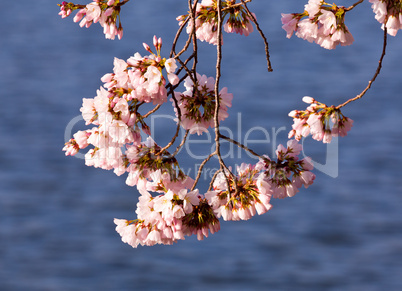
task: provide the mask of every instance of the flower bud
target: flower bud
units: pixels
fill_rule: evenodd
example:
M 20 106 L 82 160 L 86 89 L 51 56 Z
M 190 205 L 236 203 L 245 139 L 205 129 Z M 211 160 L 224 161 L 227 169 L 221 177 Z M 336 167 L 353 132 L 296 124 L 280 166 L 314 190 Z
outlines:
M 298 112 L 298 110 L 293 110 L 287 115 L 290 117 L 295 118 Z
M 143 48 L 144 47 L 146 51 L 147 49 L 147 51 L 152 53 L 152 52 L 148 44 L 144 43 L 143 44 Z
M 307 96 L 306 96 L 302 98 L 302 101 L 306 103 L 311 104 L 315 102 L 315 99 L 311 97 Z
M 153 40 L 153 45 L 156 47 L 154 48 L 158 48 L 158 41 L 156 35 L 154 35 Z
M 117 35 L 119 40 L 121 40 L 123 36 L 123 30 L 121 26 L 120 26 L 117 31 Z

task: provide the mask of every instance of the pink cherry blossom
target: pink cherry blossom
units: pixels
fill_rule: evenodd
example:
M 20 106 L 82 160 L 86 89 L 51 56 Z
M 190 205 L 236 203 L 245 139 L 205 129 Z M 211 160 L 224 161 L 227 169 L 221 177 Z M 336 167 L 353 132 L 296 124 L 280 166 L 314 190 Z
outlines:
M 375 19 L 382 24 L 382 29 L 387 28 L 387 33 L 395 37 L 399 29 L 402 29 L 402 9 L 401 5 L 395 1 L 383 0 L 369 0 L 372 4 L 372 8 L 375 14 Z M 386 25 L 384 24 L 386 20 L 387 19 Z
M 347 132 L 352 128 L 353 120 L 344 116 L 339 109 L 337 109 L 333 106 L 329 107 L 326 105 L 317 101 L 313 98 L 305 96 L 307 97 L 303 97 L 303 101 L 310 104 L 308 108 L 303 111 L 294 110 L 288 114 L 293 118 L 292 130 L 289 133 L 289 138 L 293 137 L 298 140 L 311 134 L 313 139 L 327 143 L 331 143 L 332 137 L 339 136 L 346 136 Z
M 303 184 L 306 188 L 312 184 L 315 178 L 314 174 L 310 172 L 313 167 L 311 159 L 307 158 L 300 160 L 298 156 L 302 150 L 302 146 L 295 140 L 288 140 L 286 148 L 280 144 L 276 150 L 277 158 L 277 162 L 265 157 L 258 162 L 263 166 L 263 180 L 271 186 L 273 198 L 279 198 L 292 197 L 299 192 L 299 189 Z
M 251 33 L 253 32 L 253 28 L 252 23 L 253 21 L 243 9 L 242 11 L 242 7 L 238 7 L 239 10 L 230 15 L 228 20 L 227 21 L 224 25 L 224 31 L 228 33 L 235 33 L 247 36 Z M 256 16 L 253 12 L 252 14 L 255 20 Z
M 91 3 L 86 5 L 86 20 L 88 21 L 92 21 L 93 23 L 97 23 L 99 20 L 102 12 L 100 7 L 99 4 L 100 3 L 94 2 Z
M 59 16 L 60 14 L 62 18 L 65 18 L 70 15 L 72 11 L 71 8 L 67 7 L 68 3 L 65 1 L 63 1 L 61 5 L 59 5 L 60 7 L 60 9 Z
M 283 25 L 282 27 L 287 33 L 286 37 L 289 38 L 291 37 L 296 30 L 299 19 L 299 18 L 296 17 L 297 14 L 286 14 L 282 13 L 281 16 L 282 16 L 281 19 Z
M 167 73 L 174 73 L 176 71 L 177 67 L 176 60 L 174 58 L 170 58 L 165 61 L 165 66 Z
M 78 131 L 73 135 L 74 139 L 81 150 L 82 149 L 86 148 L 89 144 L 88 143 L 88 136 L 91 134 L 85 131 Z
M 327 49 L 335 49 L 337 45 L 345 46 L 353 43 L 353 38 L 344 22 L 344 16 L 346 11 L 341 7 L 328 4 L 323 1 L 315 0 L 310 0 L 305 6 L 305 12 L 301 13 L 282 14 L 283 29 L 287 32 L 287 37 L 290 38 L 296 31 L 296 36 L 310 42 L 314 42 Z
M 307 11 L 308 14 L 310 19 L 314 18 L 318 12 L 319 12 L 323 1 L 321 0 L 309 0 L 307 4 L 304 6 L 304 10 Z
M 214 79 L 205 75 L 201 75 L 197 73 L 197 85 L 194 89 L 194 84 L 191 78 L 187 77 L 184 84 L 187 90 L 183 93 L 175 92 L 175 97 L 181 112 L 180 121 L 184 129 L 189 130 L 191 134 L 196 133 L 200 135 L 208 130 L 209 127 L 214 127 L 214 120 L 213 118 L 215 110 L 215 95 L 214 91 L 215 81 Z M 232 94 L 227 92 L 227 88 L 225 87 L 219 92 L 220 104 L 218 116 L 219 116 L 218 120 L 221 121 L 228 117 L 228 112 L 227 114 L 228 107 L 231 107 L 231 102 L 233 98 Z M 178 112 L 176 107 L 175 107 L 176 117 L 178 117 Z M 197 91 L 193 95 L 193 90 Z
M 249 165 L 243 163 L 241 166 L 237 167 L 237 175 L 236 177 L 237 193 L 235 188 L 233 179 L 228 173 L 224 174 L 221 172 L 216 178 L 213 185 L 214 191 L 207 192 L 205 196 L 208 200 L 209 204 L 212 206 L 217 217 L 221 217 L 225 220 L 248 220 L 257 213 L 262 214 L 269 210 L 271 208 L 270 199 L 272 193 L 270 184 L 264 181 L 264 175 L 259 174 L 261 167 Z M 228 189 L 227 180 L 231 184 Z
M 88 28 L 94 23 L 98 23 L 103 27 L 103 31 L 106 39 L 115 39 L 116 35 L 121 40 L 123 33 L 123 29 L 119 20 L 119 27 L 116 23 L 118 19 L 120 12 L 121 1 L 117 1 L 109 0 L 105 6 L 105 1 L 98 1 L 92 2 L 86 5 L 84 9 L 81 5 L 77 5 L 70 2 L 68 4 L 65 0 L 60 6 L 60 15 L 64 18 L 70 15 L 73 10 L 79 9 L 77 13 L 73 19 L 74 22 L 79 22 L 80 27 L 84 27 Z

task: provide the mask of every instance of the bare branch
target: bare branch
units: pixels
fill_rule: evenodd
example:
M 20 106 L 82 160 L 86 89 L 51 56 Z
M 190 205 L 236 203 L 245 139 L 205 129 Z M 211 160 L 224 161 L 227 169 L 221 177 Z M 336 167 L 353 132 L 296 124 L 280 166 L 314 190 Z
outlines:
M 221 0 L 218 0 L 217 3 L 218 22 L 217 35 L 218 42 L 217 43 L 217 53 L 216 72 L 215 89 L 214 87 L 215 101 L 214 123 L 215 129 L 215 135 L 216 153 L 218 157 L 221 170 L 223 170 L 228 188 L 228 194 L 230 197 L 230 185 L 228 177 L 226 175 L 226 170 L 230 174 L 234 181 L 236 180 L 234 176 L 225 164 L 221 156 L 220 151 L 220 146 L 219 115 L 220 102 L 219 95 L 219 84 L 221 73 L 222 51 L 222 11 Z M 234 183 L 235 187 L 237 193 L 237 183 Z
M 180 36 L 183 29 L 188 22 L 190 18 L 188 17 L 184 20 L 177 32 L 173 42 L 171 51 L 170 56 L 170 58 L 174 56 L 176 58 L 186 51 L 190 43 L 191 36 L 190 38 L 190 35 L 187 41 L 186 44 L 182 50 L 177 54 L 176 55 L 175 50 L 179 36 Z
M 211 180 L 208 190 L 208 191 L 212 191 L 211 190 L 213 186 L 213 184 L 217 176 L 222 170 L 221 169 L 217 170 L 214 174 L 214 175 Z
M 343 107 L 349 103 L 354 101 L 363 97 L 367 91 L 371 88 L 372 83 L 375 81 L 381 70 L 382 66 L 382 62 L 384 57 L 386 53 L 387 39 L 387 33 L 386 22 L 385 20 L 384 27 L 384 37 L 382 53 L 380 58 L 378 66 L 375 73 L 373 77 L 369 82 L 367 86 L 360 94 L 355 97 L 350 99 L 342 104 L 338 105 L 335 109 L 339 109 Z
M 241 1 L 245 8 L 249 17 L 254 23 L 261 36 L 263 39 L 265 47 L 265 50 L 267 62 L 268 71 L 271 72 L 273 71 L 270 60 L 269 47 L 268 42 L 256 19 L 252 13 L 250 11 L 247 6 L 246 1 L 242 0 Z
M 146 118 L 147 117 L 151 114 L 157 111 L 161 106 L 160 104 L 156 106 L 154 107 L 156 108 L 154 108 L 150 111 L 144 115 L 143 114 L 142 118 Z
M 172 155 L 173 157 L 176 156 L 186 141 L 187 138 L 189 133 L 189 130 L 186 130 L 186 132 L 181 143 L 180 144 L 176 149 L 174 153 Z
M 224 135 L 220 134 L 220 138 L 224 139 L 232 143 L 249 152 L 255 156 L 260 158 L 263 159 L 264 157 L 256 153 L 252 150 L 240 143 Z
M 237 3 L 229 6 L 225 8 L 222 9 L 222 11 L 230 10 L 231 9 L 244 5 L 245 2 L 246 3 L 253 1 L 251 0 L 245 0 L 244 3 Z
M 365 0 L 361 0 L 357 2 L 349 7 L 348 7 L 343 10 L 347 11 L 350 11 L 351 10 L 355 7 L 363 2 Z
M 201 176 L 203 168 L 208 161 L 215 155 L 216 155 L 216 151 L 213 153 L 212 153 L 201 163 L 197 173 L 197 176 L 192 187 L 190 191 L 193 191 L 195 188 Z

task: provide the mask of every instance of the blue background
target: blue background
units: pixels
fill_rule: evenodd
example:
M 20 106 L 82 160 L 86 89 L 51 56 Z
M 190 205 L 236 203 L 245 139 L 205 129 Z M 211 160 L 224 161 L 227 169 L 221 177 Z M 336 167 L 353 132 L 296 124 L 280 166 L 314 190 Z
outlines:
M 126 59 L 138 51 L 143 54 L 142 42 L 152 43 L 153 34 L 163 37 L 164 43 L 163 51 L 167 56 L 177 25 L 175 17 L 187 11 L 185 1 L 132 1 L 121 11 L 125 37 L 120 41 L 105 40 L 99 24 L 83 30 L 69 18 L 62 20 L 58 14 L 57 1 L 42 0 L 26 1 L 2 1 L 0 28 L 0 281 L 0 290 L 299 290 L 402 290 L 402 160 L 400 152 L 402 140 L 401 58 L 402 44 L 401 35 L 390 37 L 382 73 L 363 99 L 347 106 L 342 112 L 355 121 L 352 131 L 339 141 L 339 177 L 333 178 L 318 172 L 315 184 L 290 199 L 272 201 L 273 209 L 266 214 L 245 222 L 222 222 L 220 231 L 200 243 L 193 236 L 172 246 L 141 247 L 134 249 L 122 242 L 114 229 L 113 218 L 133 218 L 138 195 L 136 190 L 124 184 L 125 177 L 117 177 L 113 173 L 84 166 L 84 160 L 64 156 L 62 150 L 66 125 L 79 114 L 82 98 L 92 98 L 101 84 L 100 77 L 112 70 L 113 56 Z M 225 34 L 222 86 L 227 86 L 234 95 L 231 115 L 222 125 L 233 129 L 235 139 L 242 138 L 249 129 L 260 126 L 270 132 L 285 127 L 277 136 L 278 142 L 285 143 L 293 120 L 287 116 L 289 111 L 307 107 L 300 99 L 307 94 L 327 104 L 337 105 L 361 92 L 375 71 L 382 49 L 382 32 L 367 1 L 346 15 L 346 23 L 355 38 L 354 45 L 329 51 L 295 37 L 288 40 L 281 28 L 280 13 L 302 12 L 304 1 L 253 1 L 249 6 L 255 13 L 269 41 L 274 73 L 266 72 L 263 44 L 256 31 L 248 37 Z M 201 44 L 199 71 L 214 77 L 215 47 Z M 306 152 L 317 161 L 325 162 L 325 145 L 310 140 L 305 140 Z M 162 145 L 170 138 L 162 134 L 175 126 L 163 121 L 155 133 Z M 270 143 L 254 145 L 257 152 L 271 155 L 276 143 L 271 135 Z M 236 158 L 227 160 L 228 165 L 255 161 L 236 149 Z M 194 171 L 193 160 L 183 150 L 179 157 L 184 168 Z M 210 145 L 198 146 L 192 143 L 192 151 L 209 152 Z M 255 131 L 249 139 L 263 139 L 262 131 Z M 168 103 L 160 114 L 172 114 L 172 109 Z M 206 168 L 216 167 L 216 161 L 212 161 Z M 354 1 L 343 1 L 337 4 L 349 5 Z M 205 180 L 199 187 L 205 192 Z

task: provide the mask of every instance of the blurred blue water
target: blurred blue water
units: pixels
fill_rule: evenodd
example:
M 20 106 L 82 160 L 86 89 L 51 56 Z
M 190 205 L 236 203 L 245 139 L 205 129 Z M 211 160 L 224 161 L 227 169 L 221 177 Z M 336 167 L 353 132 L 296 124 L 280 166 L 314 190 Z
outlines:
M 352 130 L 339 144 L 339 176 L 335 179 L 318 172 L 316 183 L 293 198 L 273 202 L 274 207 L 270 212 L 246 222 L 222 223 L 220 232 L 201 242 L 191 237 L 172 246 L 141 247 L 136 250 L 121 242 L 114 230 L 113 218 L 133 218 L 138 193 L 124 184 L 124 178 L 102 170 L 86 167 L 82 160 L 65 157 L 61 151 L 64 141 L 64 130 L 69 121 L 78 114 L 82 98 L 92 98 L 101 84 L 100 77 L 112 69 L 113 56 L 126 59 L 137 51 L 143 53 L 142 42 L 151 43 L 152 35 L 162 36 L 166 43 L 172 40 L 177 24 L 174 17 L 185 12 L 185 5 L 176 7 L 177 1 L 132 1 L 123 12 L 122 19 L 125 35 L 122 41 L 105 40 L 98 25 L 83 30 L 69 18 L 61 21 L 55 1 L 3 1 L 0 22 L 0 93 L 2 104 L 0 110 L 0 290 L 329 290 L 402 290 L 402 182 L 400 149 L 402 141 L 401 122 L 401 36 L 391 37 L 382 72 L 364 99 L 345 108 L 344 113 L 356 121 Z M 287 127 L 278 134 L 278 142 L 284 142 L 292 120 L 286 116 L 290 110 L 304 108 L 301 97 L 308 95 L 328 104 L 338 104 L 360 92 L 374 73 L 381 52 L 382 33 L 367 2 L 352 11 L 347 23 L 355 38 L 355 45 L 329 51 L 296 38 L 286 39 L 280 23 L 280 13 L 302 11 L 304 3 L 294 1 L 253 1 L 249 7 L 255 12 L 269 40 L 274 73 L 266 73 L 262 41 L 255 32 L 248 37 L 225 35 L 222 85 L 235 95 L 230 117 L 223 125 L 237 129 L 241 117 L 241 135 L 254 126 L 263 126 L 267 131 Z M 214 48 L 202 44 L 207 53 L 201 55 L 199 67 L 205 74 L 214 75 Z M 322 160 L 325 146 L 306 140 L 307 152 L 317 160 Z M 272 154 L 273 140 L 268 144 L 255 144 L 256 151 Z M 192 169 L 192 162 L 184 152 L 179 155 L 185 168 Z M 243 152 L 240 159 L 227 160 L 230 165 L 244 161 L 253 162 Z M 172 114 L 172 109 L 168 106 L 163 113 Z M 262 139 L 256 131 L 254 139 Z

